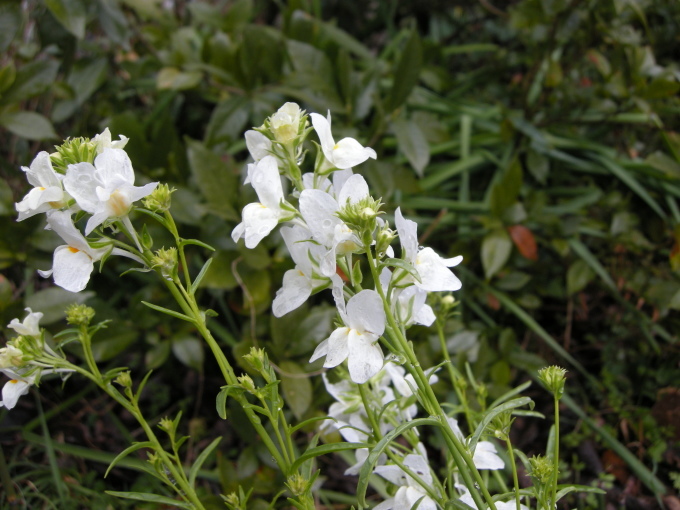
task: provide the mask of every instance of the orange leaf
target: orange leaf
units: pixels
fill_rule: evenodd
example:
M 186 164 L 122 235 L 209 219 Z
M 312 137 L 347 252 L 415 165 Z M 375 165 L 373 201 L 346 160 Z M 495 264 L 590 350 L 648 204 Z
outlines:
M 538 258 L 537 249 L 537 245 L 533 233 L 526 227 L 522 225 L 515 225 L 507 227 L 507 228 L 512 240 L 523 257 L 536 262 Z

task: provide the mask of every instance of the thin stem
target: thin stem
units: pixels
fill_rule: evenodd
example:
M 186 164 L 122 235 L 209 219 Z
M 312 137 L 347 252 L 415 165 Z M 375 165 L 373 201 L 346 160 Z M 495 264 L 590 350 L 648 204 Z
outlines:
M 451 383 L 462 405 L 468 426 L 474 427 L 467 399 L 467 397 L 456 382 L 461 376 L 457 374 L 449 354 L 444 333 L 443 324 L 438 318 L 435 322 L 443 356 L 446 362 L 446 366 L 451 380 Z
M 521 506 L 520 500 L 519 485 L 518 476 L 514 453 L 511 442 L 509 436 L 506 439 L 506 443 L 509 455 L 512 470 L 514 490 L 516 503 L 516 510 L 520 510 Z
M 558 482 L 559 470 L 559 439 L 560 435 L 559 428 L 559 399 L 556 392 L 554 394 L 554 418 L 555 422 L 554 425 L 555 429 L 554 446 L 554 471 L 551 495 L 551 508 L 555 508 L 557 502 L 556 497 L 556 491 Z

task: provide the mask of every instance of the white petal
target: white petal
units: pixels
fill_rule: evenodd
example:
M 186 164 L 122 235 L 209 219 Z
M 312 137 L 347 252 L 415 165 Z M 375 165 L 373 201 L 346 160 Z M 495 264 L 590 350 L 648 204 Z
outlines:
M 1 404 L 9 410 L 13 409 L 21 395 L 25 395 L 29 390 L 30 384 L 24 380 L 11 379 L 3 386 L 2 393 L 3 400 Z
M 306 275 L 311 276 L 312 264 L 309 257 L 310 251 L 313 258 L 317 260 L 326 251 L 312 240 L 312 235 L 310 231 L 298 225 L 286 226 L 281 228 L 280 233 L 293 260 Z
M 131 186 L 123 188 L 129 199 L 131 203 L 133 203 L 151 194 L 155 190 L 159 183 L 157 182 L 152 182 L 140 187 L 136 186 Z
M 315 239 L 328 248 L 333 246 L 333 242 L 335 226 L 343 223 L 335 214 L 338 209 L 338 205 L 334 198 L 327 193 L 319 190 L 311 189 L 305 189 L 300 195 L 299 205 L 301 213 Z
M 281 180 L 276 159 L 272 156 L 266 156 L 256 165 L 251 174 L 251 184 L 255 190 L 261 203 L 272 209 L 280 210 L 280 203 L 283 198 L 283 193 Z
M 403 252 L 402 256 L 406 261 L 414 262 L 418 251 L 417 224 L 413 221 L 404 218 L 399 207 L 395 212 L 395 222 Z
M 327 355 L 328 351 L 328 338 L 318 345 L 309 361 L 311 363 L 322 357 Z
M 100 225 L 110 217 L 110 214 L 105 205 L 106 204 L 98 204 L 98 208 L 94 211 L 92 216 L 88 220 L 86 224 L 85 231 L 85 235 L 89 235 L 92 231 Z
M 97 176 L 95 167 L 89 163 L 79 163 L 75 165 L 69 165 L 63 183 L 66 190 L 76 201 L 83 210 L 90 213 L 94 213 L 99 202 L 97 195 L 96 188 L 104 184 Z
M 26 174 L 27 179 L 30 184 L 35 187 L 42 187 L 46 188 L 52 186 L 61 187 L 61 175 L 56 173 L 52 166 L 49 154 L 45 151 L 42 151 L 37 154 L 30 166 L 30 168 L 22 167 Z
M 261 133 L 254 130 L 247 130 L 245 134 L 246 145 L 252 158 L 256 162 L 271 154 L 272 143 L 271 140 Z
M 404 465 L 410 469 L 415 474 L 419 476 L 425 483 L 430 484 L 432 483 L 432 477 L 428 462 L 422 455 L 409 454 L 404 459 Z M 413 486 L 420 487 L 415 481 L 412 481 Z
M 251 249 L 256 247 L 262 239 L 268 235 L 278 224 L 278 212 L 259 203 L 249 204 L 243 209 L 243 222 L 245 226 L 245 246 Z
M 395 465 L 387 465 L 383 466 L 378 466 L 374 469 L 374 473 L 384 478 L 393 484 L 399 486 L 406 486 L 408 478 L 406 474 L 402 469 Z
M 494 444 L 488 441 L 479 441 L 476 446 L 473 458 L 473 462 L 478 469 L 485 469 L 494 470 L 503 469 L 505 466 L 503 460 L 499 457 Z
M 303 304 L 309 297 L 312 291 L 312 282 L 303 272 L 296 268 L 288 271 L 284 274 L 282 286 L 278 291 L 272 305 L 272 311 L 275 317 L 280 317 L 297 308 Z
M 376 159 L 377 155 L 373 149 L 364 147 L 355 139 L 347 137 L 341 140 L 333 146 L 331 162 L 339 169 L 345 169 L 353 167 L 364 162 L 369 158 Z
M 418 253 L 415 266 L 417 271 L 421 278 L 421 283 L 416 282 L 415 285 L 429 292 L 446 291 L 455 291 L 460 289 L 462 285 L 460 281 L 444 264 L 441 258 L 430 248 L 425 248 Z
M 464 437 L 462 432 L 459 426 L 457 421 L 453 418 L 449 417 L 447 417 L 447 421 L 452 430 L 454 434 L 460 441 L 464 441 Z
M 446 259 L 442 258 L 442 261 L 446 267 L 454 267 L 460 264 L 463 260 L 463 257 L 464 256 L 460 255 L 455 257 Z
M 343 187 L 346 182 L 353 174 L 351 167 L 347 169 L 339 170 L 333 172 L 333 186 L 335 190 L 339 192 Z
M 83 236 L 74 225 L 70 214 L 64 211 L 56 211 L 47 217 L 47 221 L 52 230 L 56 232 L 64 241 L 67 245 L 89 253 L 91 248 Z
M 29 312 L 25 319 L 21 322 L 17 319 L 13 319 L 8 326 L 10 328 L 15 330 L 20 335 L 33 336 L 35 337 L 40 336 L 39 320 L 43 317 L 43 313 L 39 312 L 32 312 L 31 307 L 24 309 Z
M 234 242 L 238 242 L 240 238 L 244 237 L 245 231 L 245 224 L 241 221 L 232 231 L 232 232 L 231 236 Z
M 319 138 L 322 150 L 327 160 L 332 163 L 333 161 L 333 156 L 332 154 L 335 143 L 332 135 L 330 121 L 330 110 L 328 113 L 328 120 L 321 115 L 314 113 L 310 114 L 313 126 Z
M 335 330 L 328 339 L 328 350 L 324 367 L 329 368 L 335 367 L 344 361 L 349 356 L 348 341 L 348 333 L 350 332 L 349 328 L 342 327 Z
M 53 262 L 53 275 L 55 284 L 71 292 L 79 292 L 85 288 L 89 280 L 94 267 L 93 260 L 87 253 L 68 246 L 61 246 L 55 250 Z
M 354 204 L 366 197 L 369 196 L 369 189 L 364 177 L 358 174 L 355 174 L 347 179 L 340 191 L 337 201 L 340 207 L 344 207 L 347 203 Z
M 98 175 L 102 182 L 108 187 L 109 183 L 112 183 L 121 179 L 130 184 L 134 184 L 135 176 L 131 161 L 126 152 L 120 149 L 106 148 L 94 159 L 94 166 L 96 167 Z
M 353 382 L 361 384 L 367 381 L 381 370 L 384 362 L 384 358 L 380 347 L 375 338 L 371 335 L 366 334 L 360 335 L 357 331 L 352 329 L 349 334 L 347 345 L 348 345 L 348 365 L 350 376 Z
M 361 332 L 367 332 L 371 334 L 376 338 L 382 335 L 384 331 L 386 317 L 382 300 L 376 291 L 366 289 L 360 292 L 351 298 L 347 304 L 347 313 L 349 322 L 348 326 Z

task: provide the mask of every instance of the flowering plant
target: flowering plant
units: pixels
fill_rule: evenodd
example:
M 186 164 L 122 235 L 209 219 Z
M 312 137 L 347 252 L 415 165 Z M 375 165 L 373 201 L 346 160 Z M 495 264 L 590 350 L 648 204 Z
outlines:
M 227 419 L 227 398 L 237 401 L 285 477 L 289 504 L 299 508 L 316 508 L 314 488 L 319 481 L 314 459 L 320 455 L 346 450 L 355 451 L 355 462 L 346 472 L 358 476 L 357 507 L 367 507 L 366 490 L 380 476 L 393 487 L 380 490 L 385 499 L 375 509 L 444 508 L 527 508 L 534 499 L 541 508 L 551 507 L 574 487 L 558 487 L 558 448 L 552 449 L 547 457 L 531 461 L 511 447 L 509 429 L 515 416 L 534 416 L 531 399 L 518 396 L 527 384 L 487 404 L 482 386 L 468 373 L 466 378 L 451 363 L 444 347 L 444 362 L 425 371 L 407 334 L 411 325 L 436 325 L 440 342 L 445 345 L 442 323 L 456 310 L 452 292 L 461 288 L 461 280 L 449 269 L 463 262 L 460 256 L 444 258 L 431 248 L 419 246 L 416 223 L 405 218 L 399 207 L 393 214 L 396 231 L 391 229 L 380 199 L 372 198 L 367 181 L 352 169 L 378 154 L 349 136 L 336 143 L 331 130 L 331 115 L 307 114 L 294 103 L 286 103 L 259 128 L 246 132 L 246 144 L 254 162 L 247 166 L 246 184 L 253 186 L 259 201 L 244 206 L 241 221 L 232 231 L 233 240 L 253 249 L 282 223 L 281 235 L 296 267 L 286 272 L 271 309 L 278 318 L 298 308 L 313 295 L 330 289 L 337 311 L 336 329 L 317 346 L 309 362 L 324 358 L 324 368 L 336 368 L 322 377 L 329 394 L 336 400 L 319 425 L 319 435 L 302 449 L 292 440 L 297 430 L 320 420 L 316 417 L 292 427 L 279 390 L 276 371 L 263 349 L 253 348 L 244 360 L 258 380 L 247 374 L 239 376 L 209 329 L 207 319 L 216 313 L 201 308 L 195 295 L 212 262 L 210 258 L 194 277 L 187 264 L 185 250 L 190 245 L 213 249 L 200 241 L 181 238 L 170 210 L 173 189 L 155 182 L 136 187 L 132 163 L 124 149 L 127 138 L 114 142 L 107 130 L 91 139 L 67 140 L 54 154 L 40 153 L 29 169 L 24 169 L 34 189 L 16 206 L 20 219 L 45 212 L 48 227 L 66 243 L 55 250 L 52 270 L 40 272 L 65 289 L 78 292 L 86 287 L 96 262 L 104 263 L 111 254 L 131 258 L 137 269 L 158 274 L 177 303 L 179 310 L 146 303 L 150 308 L 191 324 L 202 336 L 218 363 L 225 383 L 217 397 L 217 414 Z M 180 417 L 162 419 L 158 427 L 169 437 L 169 449 L 158 439 L 138 403 L 146 378 L 134 389 L 131 373 L 123 367 L 101 372 L 93 356 L 91 339 L 105 324 L 92 324 L 94 310 L 80 304 L 69 309 L 67 320 L 74 327 L 64 332 L 53 350 L 37 326 L 41 313 L 30 311 L 26 320 L 8 325 L 21 335 L 0 352 L 0 368 L 10 379 L 3 390 L 3 405 L 9 409 L 44 374 L 78 374 L 93 381 L 136 418 L 148 438 L 125 449 L 111 464 L 138 450 L 147 449 L 151 473 L 174 490 L 175 498 L 141 493 L 114 493 L 122 497 L 197 509 L 206 508 L 196 488 L 196 475 L 221 438 L 208 445 L 191 467 L 184 466 L 178 452 L 185 439 L 177 435 Z M 175 245 L 156 247 L 146 231 L 137 232 L 131 216 L 134 211 L 142 212 L 168 231 Z M 442 367 L 447 370 L 459 399 L 457 406 L 439 400 L 432 388 Z M 73 364 L 60 350 L 62 343 L 76 339 L 82 347 L 86 366 Z M 558 403 L 564 384 L 564 373 L 556 370 L 541 375 Z M 537 483 L 533 488 L 520 489 L 514 455 L 518 454 Z M 430 461 L 425 437 L 438 440 L 445 477 Z M 245 508 L 249 494 L 243 491 L 223 496 L 228 508 Z M 465 397 L 467 384 L 477 389 L 479 408 L 474 410 Z M 317 155 L 309 172 L 303 172 L 310 145 L 317 145 Z M 336 431 L 346 442 L 318 444 L 320 437 L 328 439 Z M 507 467 L 512 475 L 512 488 L 499 473 Z M 465 415 L 466 436 L 454 415 Z M 398 258 L 391 243 L 398 237 L 401 248 Z M 314 131 L 319 142 L 307 142 Z M 558 444 L 557 427 L 551 444 Z M 288 183 L 294 189 L 287 197 Z

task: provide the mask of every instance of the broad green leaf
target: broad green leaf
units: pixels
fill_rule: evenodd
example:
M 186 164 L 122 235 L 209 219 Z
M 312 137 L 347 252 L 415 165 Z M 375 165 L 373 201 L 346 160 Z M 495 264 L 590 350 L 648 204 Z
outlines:
M 189 474 L 189 486 L 194 487 L 196 478 L 200 469 L 210 455 L 220 443 L 223 437 L 217 437 L 205 448 L 192 464 Z
M 518 158 L 515 157 L 509 165 L 502 171 L 500 175 L 493 184 L 489 196 L 489 205 L 491 213 L 497 218 L 501 218 L 506 210 L 517 202 L 523 179 L 523 173 L 521 164 Z
M 104 57 L 90 61 L 84 60 L 75 63 L 66 81 L 73 92 L 74 97 L 56 102 L 55 107 L 52 113 L 52 118 L 56 123 L 61 122 L 75 113 L 107 79 L 109 73 L 108 62 Z
M 172 338 L 172 351 L 176 358 L 185 365 L 202 373 L 205 354 L 204 353 L 204 343 L 197 338 L 188 334 L 181 334 Z
M 22 25 L 21 10 L 21 2 L 12 2 L 7 1 L 0 3 L 0 53 L 4 53 L 8 48 L 15 36 L 18 32 Z
M 0 125 L 18 136 L 31 140 L 55 139 L 57 136 L 51 122 L 45 117 L 39 113 L 23 111 L 12 113 L 6 113 L 0 116 Z
M 16 77 L 16 70 L 13 62 L 10 62 L 0 70 L 0 96 L 2 95 L 1 93 L 9 88 L 13 83 Z
M 422 63 L 422 45 L 417 31 L 413 30 L 402 52 L 398 63 L 393 70 L 393 83 L 386 102 L 386 111 L 392 112 L 401 106 L 407 99 L 418 82 Z
M 278 363 L 282 373 L 280 374 L 281 380 L 281 388 L 285 401 L 297 419 L 301 419 L 312 403 L 312 385 L 308 374 L 296 362 L 285 360 Z M 290 376 L 285 375 L 290 373 Z
M 14 102 L 19 102 L 42 93 L 50 87 L 54 83 L 59 66 L 59 62 L 52 60 L 40 60 L 26 64 L 17 70 L 15 79 L 10 88 L 3 93 L 0 99 L 0 104 L 8 104 Z
M 568 295 L 573 295 L 583 290 L 586 286 L 593 278 L 595 274 L 588 264 L 583 259 L 578 259 L 568 268 L 566 277 L 567 291 Z
M 99 7 L 98 18 L 102 28 L 106 34 L 113 42 L 127 50 L 130 48 L 129 39 L 131 31 L 126 17 L 120 8 L 116 0 L 98 0 Z
M 481 257 L 486 279 L 490 280 L 498 271 L 504 267 L 510 256 L 512 249 L 512 240 L 505 229 L 496 229 L 485 236 L 482 242 L 481 251 Z
M 189 510 L 193 510 L 195 507 L 191 504 L 185 503 L 179 500 L 150 493 L 130 492 L 108 491 L 103 491 L 110 495 L 122 498 L 148 502 L 166 505 L 172 507 L 177 507 Z
M 37 292 L 26 299 L 25 306 L 29 307 L 35 312 L 42 312 L 43 316 L 40 322 L 41 326 L 54 323 L 62 319 L 66 316 L 65 311 L 68 306 L 73 303 L 82 304 L 96 294 L 92 291 L 85 291 L 77 293 L 70 292 L 59 287 L 51 287 Z
M 87 16 L 87 10 L 84 0 L 45 0 L 45 4 L 54 16 L 61 24 L 69 32 L 79 39 L 83 38 L 85 34 L 85 27 Z
M 189 163 L 194 179 L 206 200 L 208 209 L 214 214 L 225 219 L 238 220 L 239 216 L 235 208 L 237 195 L 240 187 L 239 176 L 234 170 L 233 166 L 199 142 L 187 138 L 187 148 Z
M 120 453 L 112 460 L 107 469 L 105 473 L 104 478 L 106 478 L 111 469 L 121 460 L 126 457 L 130 454 L 140 449 L 145 448 L 149 448 L 153 449 L 153 443 L 149 441 L 135 443 L 124 450 Z
M 174 67 L 164 67 L 158 73 L 156 81 L 157 88 L 161 90 L 167 89 L 176 90 L 187 90 L 195 87 L 201 82 L 203 75 L 201 71 L 182 71 Z
M 418 125 L 411 120 L 397 119 L 392 125 L 400 148 L 419 177 L 423 177 L 425 167 L 429 164 L 430 156 L 429 145 L 422 131 Z
M 207 146 L 211 147 L 220 142 L 226 141 L 231 142 L 238 140 L 243 134 L 244 129 L 248 120 L 250 109 L 250 101 L 246 98 L 242 96 L 233 96 L 221 102 L 216 106 L 211 115 L 206 131 L 204 139 Z

